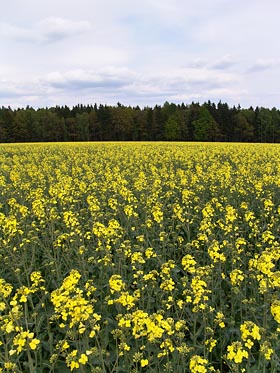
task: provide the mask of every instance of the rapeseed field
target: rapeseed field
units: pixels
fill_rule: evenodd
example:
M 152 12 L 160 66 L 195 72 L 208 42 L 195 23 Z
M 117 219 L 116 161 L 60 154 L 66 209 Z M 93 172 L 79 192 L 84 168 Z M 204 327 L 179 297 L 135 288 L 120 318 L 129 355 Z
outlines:
M 32 144 L 0 145 L 0 372 L 7 372 L 160 372 L 189 373 L 224 372 L 280 372 L 280 145 L 192 143 L 75 143 L 53 144 Z

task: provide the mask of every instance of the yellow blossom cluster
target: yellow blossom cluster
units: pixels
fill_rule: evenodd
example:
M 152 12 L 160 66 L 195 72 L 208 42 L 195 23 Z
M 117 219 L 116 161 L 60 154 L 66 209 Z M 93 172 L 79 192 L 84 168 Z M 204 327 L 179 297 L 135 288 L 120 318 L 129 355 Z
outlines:
M 0 319 L 0 372 L 74 371 L 81 372 L 158 372 L 163 371 L 185 373 L 279 371 L 280 297 L 280 240 L 279 236 L 280 214 L 280 149 L 279 145 L 208 143 L 108 143 L 5 144 L 0 146 Z

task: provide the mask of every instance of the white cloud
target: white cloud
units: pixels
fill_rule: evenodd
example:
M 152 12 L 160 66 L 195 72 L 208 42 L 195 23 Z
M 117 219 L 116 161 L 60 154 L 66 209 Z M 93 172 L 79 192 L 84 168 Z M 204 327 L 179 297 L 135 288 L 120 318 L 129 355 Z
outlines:
M 53 72 L 47 75 L 47 77 L 43 80 L 44 84 L 53 88 L 62 90 L 73 89 L 79 90 L 91 89 L 95 90 L 99 89 L 103 89 L 110 90 L 118 89 L 125 86 L 130 83 L 132 77 L 132 73 L 128 70 L 123 68 L 119 69 L 112 67 L 106 67 L 108 68 L 99 69 L 99 71 L 89 71 L 80 69 L 63 72 Z
M 74 93 L 78 97 L 104 96 L 104 100 L 115 98 L 114 102 L 122 99 L 129 100 L 133 100 L 135 104 L 138 98 L 147 100 L 146 105 L 150 102 L 155 102 L 161 98 L 175 98 L 182 95 L 198 94 L 202 89 L 206 92 L 213 90 L 221 90 L 226 89 L 227 85 L 237 80 L 237 77 L 232 74 L 204 68 L 179 68 L 172 71 L 164 70 L 158 73 L 142 74 L 127 68 L 120 68 L 112 66 L 109 66 L 96 70 L 79 69 L 66 71 L 58 71 L 39 76 L 30 81 L 26 80 L 21 82 L 7 81 L 2 84 L 9 88 L 5 97 L 21 96 L 24 102 L 26 97 L 31 96 L 47 99 L 56 95 L 59 104 L 63 104 L 59 98 L 70 96 Z
M 74 21 L 58 17 L 50 17 L 42 20 L 32 25 L 24 27 L 21 27 L 6 23 L 0 23 L 0 37 L 8 39 L 13 39 L 19 41 L 36 42 L 41 43 L 58 41 L 67 38 L 87 32 L 91 29 L 91 24 L 87 21 Z
M 114 103 L 118 102 L 149 105 L 184 98 L 206 100 L 215 98 L 228 101 L 233 104 L 260 106 L 269 103 L 279 106 L 280 96 L 278 88 L 280 84 L 279 48 L 276 43 L 280 5 L 279 0 L 253 0 L 233 2 L 229 0 L 144 0 L 140 1 L 122 0 L 106 0 L 100 1 L 80 0 L 79 4 L 73 0 L 51 0 L 39 2 L 35 0 L 14 0 L 5 4 L 5 12 L 1 13 L 0 32 L 0 79 L 0 103 L 27 105 L 31 101 L 36 106 L 48 106 L 54 104 L 74 104 L 78 102 L 98 102 Z
M 19 27 L 17 26 L 2 22 L 1 24 L 0 22 L 0 37 L 7 39 L 22 41 L 28 41 L 33 40 L 33 41 L 37 39 L 37 37 L 30 29 L 26 28 Z
M 201 102 L 205 102 L 209 100 L 215 102 L 228 100 L 230 104 L 236 104 L 240 103 L 240 98 L 248 94 L 247 90 L 240 89 L 236 88 L 237 89 L 230 89 L 222 88 L 220 89 L 210 89 L 203 91 L 198 91 L 190 92 L 186 94 L 177 94 L 171 97 L 176 102 L 180 101 L 183 102 L 189 102 L 193 100 L 198 100 Z
M 112 94 L 119 98 L 130 98 L 136 100 L 139 98 L 155 101 L 161 97 L 172 97 L 176 98 L 179 91 L 183 94 L 196 93 L 202 90 L 207 91 L 217 89 L 228 91 L 227 86 L 231 83 L 237 81 L 237 77 L 232 74 L 217 71 L 209 69 L 189 68 L 174 69 L 174 71 L 164 71 L 156 73 L 144 74 L 140 74 L 127 69 L 120 69 L 113 68 L 100 70 L 95 72 L 82 70 L 70 71 L 62 73 L 57 72 L 49 74 L 45 80 L 45 84 L 64 93 L 70 89 L 85 93 L 90 92 L 99 93 L 103 92 L 104 96 Z
M 258 60 L 252 64 L 251 64 L 247 70 L 248 73 L 256 73 L 261 71 L 270 70 L 272 69 L 280 66 L 280 60 L 276 59 L 260 59 Z
M 51 17 L 43 20 L 37 26 L 42 39 L 46 41 L 54 41 L 65 38 L 80 34 L 88 31 L 92 28 L 88 21 L 74 21 L 61 18 L 57 17 Z
M 211 67 L 218 70 L 225 70 L 230 68 L 236 65 L 237 63 L 237 59 L 233 56 L 229 54 L 223 56 L 222 57 L 214 62 Z

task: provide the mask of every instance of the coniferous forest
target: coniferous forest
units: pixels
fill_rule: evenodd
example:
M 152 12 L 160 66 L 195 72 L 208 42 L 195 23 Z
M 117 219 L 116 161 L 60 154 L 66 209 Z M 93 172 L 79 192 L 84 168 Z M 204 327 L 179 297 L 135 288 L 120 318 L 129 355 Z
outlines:
M 270 109 L 262 107 L 244 109 L 240 107 L 231 107 L 226 103 L 220 102 L 216 104 L 209 101 L 205 103 L 177 104 L 167 102 L 161 106 L 147 107 L 141 108 L 121 105 L 119 102 L 116 106 L 101 105 L 77 105 L 71 108 L 67 106 L 60 106 L 36 109 L 28 106 L 23 109 L 12 109 L 8 107 L 0 107 L 0 143 L 25 142 L 90 141 L 203 141 L 280 143 L 280 110 L 274 108 Z

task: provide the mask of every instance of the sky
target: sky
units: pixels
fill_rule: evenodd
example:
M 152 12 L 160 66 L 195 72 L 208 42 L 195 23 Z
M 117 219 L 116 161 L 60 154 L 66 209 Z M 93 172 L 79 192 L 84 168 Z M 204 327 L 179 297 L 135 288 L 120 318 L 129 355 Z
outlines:
M 272 0 L 98 0 L 2 0 L 0 19 L 0 106 L 22 107 L 31 106 L 35 108 L 59 105 L 97 104 L 143 106 L 161 105 L 165 102 L 184 103 L 211 101 L 217 103 L 221 100 L 232 106 L 240 104 L 244 108 L 252 106 L 280 108 L 280 57 L 279 26 L 280 0 Z

